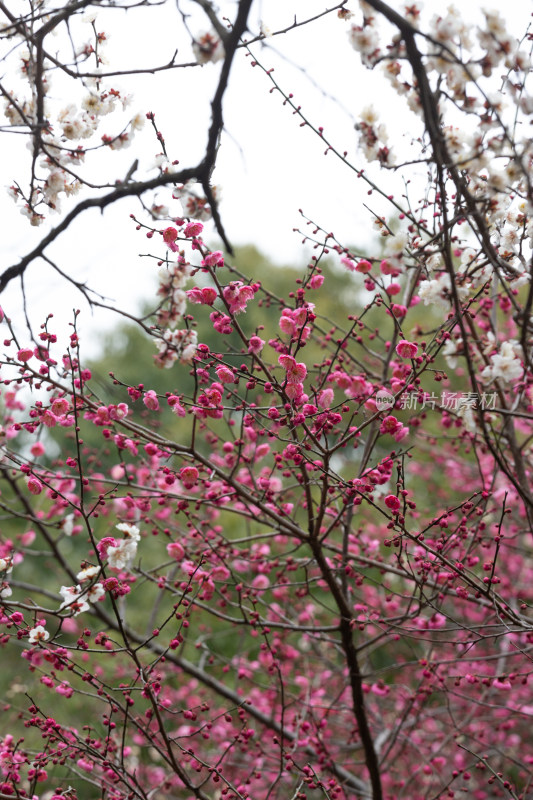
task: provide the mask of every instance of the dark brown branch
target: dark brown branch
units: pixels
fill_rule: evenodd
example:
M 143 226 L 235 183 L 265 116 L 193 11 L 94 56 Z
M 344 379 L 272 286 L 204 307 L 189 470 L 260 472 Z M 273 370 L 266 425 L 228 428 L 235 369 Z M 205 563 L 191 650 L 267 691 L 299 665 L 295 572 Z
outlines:
M 322 546 L 315 536 L 311 538 L 310 545 L 315 559 L 324 579 L 327 583 L 340 613 L 339 629 L 349 675 L 349 680 L 352 696 L 352 706 L 365 756 L 365 762 L 369 773 L 373 800 L 382 800 L 383 796 L 380 768 L 372 734 L 369 727 L 364 698 L 362 677 L 358 661 L 357 652 L 353 638 L 352 623 L 353 617 L 348 603 L 327 562 L 322 550 Z
M 399 14 L 381 0 L 367 0 L 368 4 L 398 28 L 405 44 L 407 56 L 418 85 L 417 91 L 421 102 L 425 127 L 429 136 L 433 153 L 433 158 L 438 170 L 441 195 L 445 198 L 444 169 L 448 172 L 458 192 L 463 198 L 468 214 L 473 222 L 473 229 L 483 247 L 484 253 L 497 274 L 508 271 L 508 265 L 499 255 L 490 238 L 490 232 L 486 224 L 483 212 L 469 190 L 467 183 L 450 156 L 442 129 L 436 97 L 432 92 L 427 73 L 422 60 L 422 55 L 416 44 L 415 37 L 419 32 Z M 514 486 L 524 502 L 530 526 L 533 526 L 533 496 L 530 490 L 522 455 L 517 445 L 514 428 L 511 419 L 505 427 L 505 435 L 514 460 L 514 470 L 494 444 L 487 429 L 483 413 L 480 410 L 479 417 L 484 439 L 496 461 Z M 467 338 L 456 284 L 450 242 L 443 249 L 444 260 L 451 282 L 452 299 L 457 312 L 457 320 L 464 342 Z M 473 391 L 478 392 L 476 372 L 470 358 L 466 360 Z M 442 202 L 444 217 L 444 228 L 448 230 L 446 220 L 446 204 Z
M 91 208 L 98 208 L 102 211 L 108 206 L 124 198 L 139 196 L 148 191 L 165 185 L 172 184 L 184 183 L 192 179 L 200 179 L 204 173 L 205 168 L 201 165 L 196 168 L 184 169 L 178 172 L 166 173 L 148 181 L 127 183 L 119 186 L 111 192 L 98 198 L 89 198 L 80 202 L 70 213 L 66 215 L 62 222 L 50 231 L 32 251 L 22 258 L 19 264 L 7 268 L 0 276 L 0 294 L 10 281 L 24 273 L 28 265 L 43 254 L 46 248 L 60 236 L 81 213 Z
M 221 40 L 225 43 L 227 42 L 229 35 L 228 31 L 220 21 L 210 1 L 208 0 L 194 0 L 202 9 L 208 18 Z
M 232 248 L 226 236 L 219 214 L 217 204 L 210 186 L 210 178 L 216 162 L 219 138 L 224 126 L 222 108 L 223 98 L 228 85 L 230 73 L 235 54 L 242 36 L 247 29 L 248 16 L 254 0 L 240 0 L 237 16 L 230 34 L 225 40 L 224 44 L 226 53 L 215 94 L 211 104 L 212 114 L 211 125 L 209 130 L 205 156 L 201 164 L 202 170 L 201 183 L 212 210 L 213 219 L 218 232 L 229 253 L 233 254 Z
M 246 701 L 236 692 L 196 665 L 184 658 L 178 656 L 153 640 L 146 641 L 144 636 L 127 627 L 126 632 L 129 640 L 147 648 L 158 655 L 164 655 L 167 661 L 172 663 L 181 670 L 212 690 L 219 696 L 228 700 L 237 707 L 243 707 L 248 714 L 267 728 L 275 732 L 291 743 L 298 739 L 298 733 L 282 728 L 280 724 L 252 704 Z M 363 781 L 356 777 L 341 765 L 334 762 L 328 765 L 329 770 L 347 787 L 360 793 L 361 797 L 371 797 L 368 788 Z M 116 629 L 116 622 L 98 605 L 94 610 L 101 619 L 112 629 Z M 305 750 L 312 758 L 316 758 L 316 753 L 311 745 L 306 745 Z

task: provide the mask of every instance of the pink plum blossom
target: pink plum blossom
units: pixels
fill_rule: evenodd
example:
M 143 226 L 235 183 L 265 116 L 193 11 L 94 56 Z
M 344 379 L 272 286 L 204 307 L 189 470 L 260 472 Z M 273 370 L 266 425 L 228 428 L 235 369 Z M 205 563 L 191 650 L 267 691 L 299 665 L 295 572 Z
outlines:
M 43 485 L 39 479 L 32 475 L 27 478 L 26 484 L 28 489 L 32 495 L 39 495 L 43 490 Z
M 218 295 L 216 290 L 211 287 L 195 287 L 186 292 L 187 296 L 191 302 L 199 304 L 212 305 L 216 300 Z
M 143 402 L 148 409 L 155 411 L 159 410 L 159 404 L 157 396 L 154 390 L 148 390 L 144 395 Z
M 297 363 L 293 356 L 283 355 L 278 358 L 278 362 L 286 371 L 287 383 L 292 384 L 301 383 L 305 378 L 307 374 L 307 366 L 302 362 Z
M 396 346 L 396 353 L 402 358 L 414 358 L 418 351 L 418 346 L 414 343 L 410 342 L 406 340 L 400 340 Z

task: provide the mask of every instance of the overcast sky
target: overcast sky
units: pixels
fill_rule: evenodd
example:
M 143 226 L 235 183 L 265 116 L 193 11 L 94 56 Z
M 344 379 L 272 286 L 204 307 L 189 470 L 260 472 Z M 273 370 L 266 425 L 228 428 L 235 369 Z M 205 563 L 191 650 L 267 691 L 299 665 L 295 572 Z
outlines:
M 305 256 L 294 228 L 304 226 L 299 209 L 346 244 L 367 248 L 372 242 L 372 214 L 363 207 L 366 202 L 376 213 L 388 213 L 378 198 L 367 196 L 367 187 L 331 153 L 324 157 L 325 144 L 294 115 L 259 67 L 253 68 L 243 49 L 235 59 L 224 107 L 225 129 L 213 182 L 222 188 L 221 214 L 229 239 L 236 244 L 252 243 L 280 263 L 303 263 Z M 365 69 L 347 40 L 349 25 L 332 13 L 314 22 L 252 46 L 253 55 L 270 70 L 285 92 L 291 93 L 311 124 L 323 127 L 333 146 L 348 153 L 354 166 L 364 167 L 353 125 L 363 107 L 373 102 L 384 116 L 392 139 L 402 147 L 417 130 L 417 120 L 392 93 L 380 74 Z M 133 199 L 107 209 L 103 217 L 96 210 L 85 214 L 47 252 L 65 270 L 108 296 L 134 314 L 143 298 L 152 295 L 155 284 L 154 262 L 137 256 L 151 251 L 144 236 L 135 233 L 128 214 L 140 211 Z M 200 67 L 162 72 L 149 76 L 109 79 L 108 83 L 134 94 L 131 111 L 153 111 L 167 144 L 169 155 L 187 167 L 197 162 L 203 153 L 210 114 L 210 102 L 221 64 Z M 190 45 L 173 1 L 153 8 L 101 13 L 96 24 L 110 35 L 106 50 L 110 70 L 149 67 L 169 61 L 177 47 L 177 62 L 192 60 Z M 73 306 L 83 309 L 82 327 L 89 333 L 113 325 L 110 315 L 92 315 L 83 300 L 39 262 L 28 269 L 26 284 L 31 317 L 35 324 L 50 310 L 68 321 Z M 3 223 L 2 267 L 16 262 L 47 228 L 31 229 L 8 198 L 0 198 Z M 291 25 L 324 10 L 321 0 L 271 0 L 255 6 L 253 26 L 263 25 L 274 31 Z M 99 171 L 111 181 L 124 175 L 134 158 L 141 159 L 136 178 L 156 174 L 148 170 L 159 148 L 148 124 L 128 151 L 103 157 Z M 4 151 L 10 154 L 0 162 L 1 184 L 8 185 L 15 179 L 25 182 L 29 161 L 23 136 L 4 137 Z M 20 287 L 12 286 L 0 300 L 11 316 L 21 318 Z M 76 101 L 71 88 L 54 79 L 49 95 L 55 102 Z M 401 191 L 401 176 L 373 171 L 374 176 Z M 198 11 L 188 20 L 193 31 L 210 28 Z M 506 4 L 516 19 L 523 7 L 518 0 Z M 233 17 L 235 4 L 226 0 L 220 4 Z M 426 12 L 441 9 L 441 3 L 426 2 Z M 468 13 L 476 12 L 482 4 L 470 3 Z M 167 202 L 170 193 L 162 190 L 159 200 Z M 183 9 L 191 10 L 192 4 L 184 1 Z M 55 225 L 60 218 L 51 216 L 49 221 Z

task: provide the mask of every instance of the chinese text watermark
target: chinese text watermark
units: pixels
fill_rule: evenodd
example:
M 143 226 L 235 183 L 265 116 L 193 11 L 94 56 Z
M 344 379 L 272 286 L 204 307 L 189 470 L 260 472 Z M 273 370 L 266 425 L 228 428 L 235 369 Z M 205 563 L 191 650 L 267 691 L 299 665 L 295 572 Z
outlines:
M 404 392 L 396 400 L 393 394 L 385 390 L 379 390 L 375 399 L 378 410 L 382 411 L 393 407 L 397 401 L 401 409 L 410 410 L 440 409 L 457 412 L 466 408 L 488 410 L 495 409 L 497 393 L 454 392 L 444 391 L 439 395 L 435 393 Z

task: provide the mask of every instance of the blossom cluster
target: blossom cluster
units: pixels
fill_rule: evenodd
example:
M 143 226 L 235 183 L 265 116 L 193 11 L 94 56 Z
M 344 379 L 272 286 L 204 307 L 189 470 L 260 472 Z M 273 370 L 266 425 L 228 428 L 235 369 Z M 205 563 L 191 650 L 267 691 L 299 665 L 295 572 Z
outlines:
M 87 153 L 102 147 L 119 150 L 129 147 L 136 134 L 144 126 L 145 116 L 139 112 L 130 117 L 124 114 L 132 99 L 130 95 L 102 80 L 99 74 L 105 61 L 106 34 L 95 27 L 96 15 L 89 14 L 85 22 L 92 28 L 89 40 L 80 45 L 75 57 L 86 64 L 94 59 L 94 72 L 85 79 L 82 93 L 70 82 L 64 95 L 74 99 L 65 106 L 57 101 L 65 89 L 61 80 L 54 82 L 55 65 L 49 55 L 44 59 L 34 39 L 26 40 L 27 49 L 13 48 L 9 61 L 13 74 L 18 71 L 18 79 L 12 91 L 4 91 L 4 115 L 13 130 L 29 133 L 28 146 L 39 171 L 34 170 L 27 189 L 19 182 L 13 183 L 8 192 L 34 227 L 45 221 L 48 212 L 60 213 L 62 199 L 76 195 L 86 181 L 83 168 Z M 102 132 L 107 116 L 120 119 L 114 124 L 115 133 Z M 38 91 L 34 83 L 37 72 L 39 76 Z
M 88 370 L 76 313 L 70 336 L 62 338 L 51 317 L 24 339 L 2 312 L 1 417 L 0 645 L 13 678 L 3 705 L 7 733 L 0 740 L 0 794 L 42 800 L 77 799 L 98 791 L 113 800 L 150 796 L 242 800 L 250 798 L 445 798 L 467 793 L 477 800 L 527 796 L 532 779 L 530 745 L 533 576 L 532 540 L 533 406 L 530 269 L 532 235 L 530 142 L 527 136 L 529 53 L 506 32 L 501 14 L 486 12 L 475 29 L 452 7 L 425 15 L 415 2 L 400 18 L 385 3 L 367 0 L 358 14 L 337 8 L 366 67 L 382 71 L 415 120 L 406 141 L 390 136 L 373 109 L 363 109 L 357 129 L 370 174 L 341 157 L 381 204 L 373 214 L 373 243 L 345 242 L 309 219 L 305 237 L 312 247 L 302 270 L 260 270 L 249 256 L 233 259 L 203 240 L 203 226 L 218 196 L 189 182 L 171 189 L 181 214 L 148 202 L 135 223 L 150 244 L 159 279 L 154 312 L 138 320 L 144 336 L 157 343 L 156 371 L 140 337 L 135 377 L 117 352 L 110 377 L 106 360 Z M 64 114 L 61 147 L 121 102 L 94 80 L 88 101 Z M 221 25 L 193 40 L 199 63 L 232 57 Z M 416 171 L 422 163 L 426 181 L 420 193 L 388 191 L 390 167 Z M 172 185 L 175 173 L 160 132 L 159 178 Z M 491 91 L 505 68 L 505 97 Z M 43 129 L 35 139 L 43 149 L 50 133 Z

